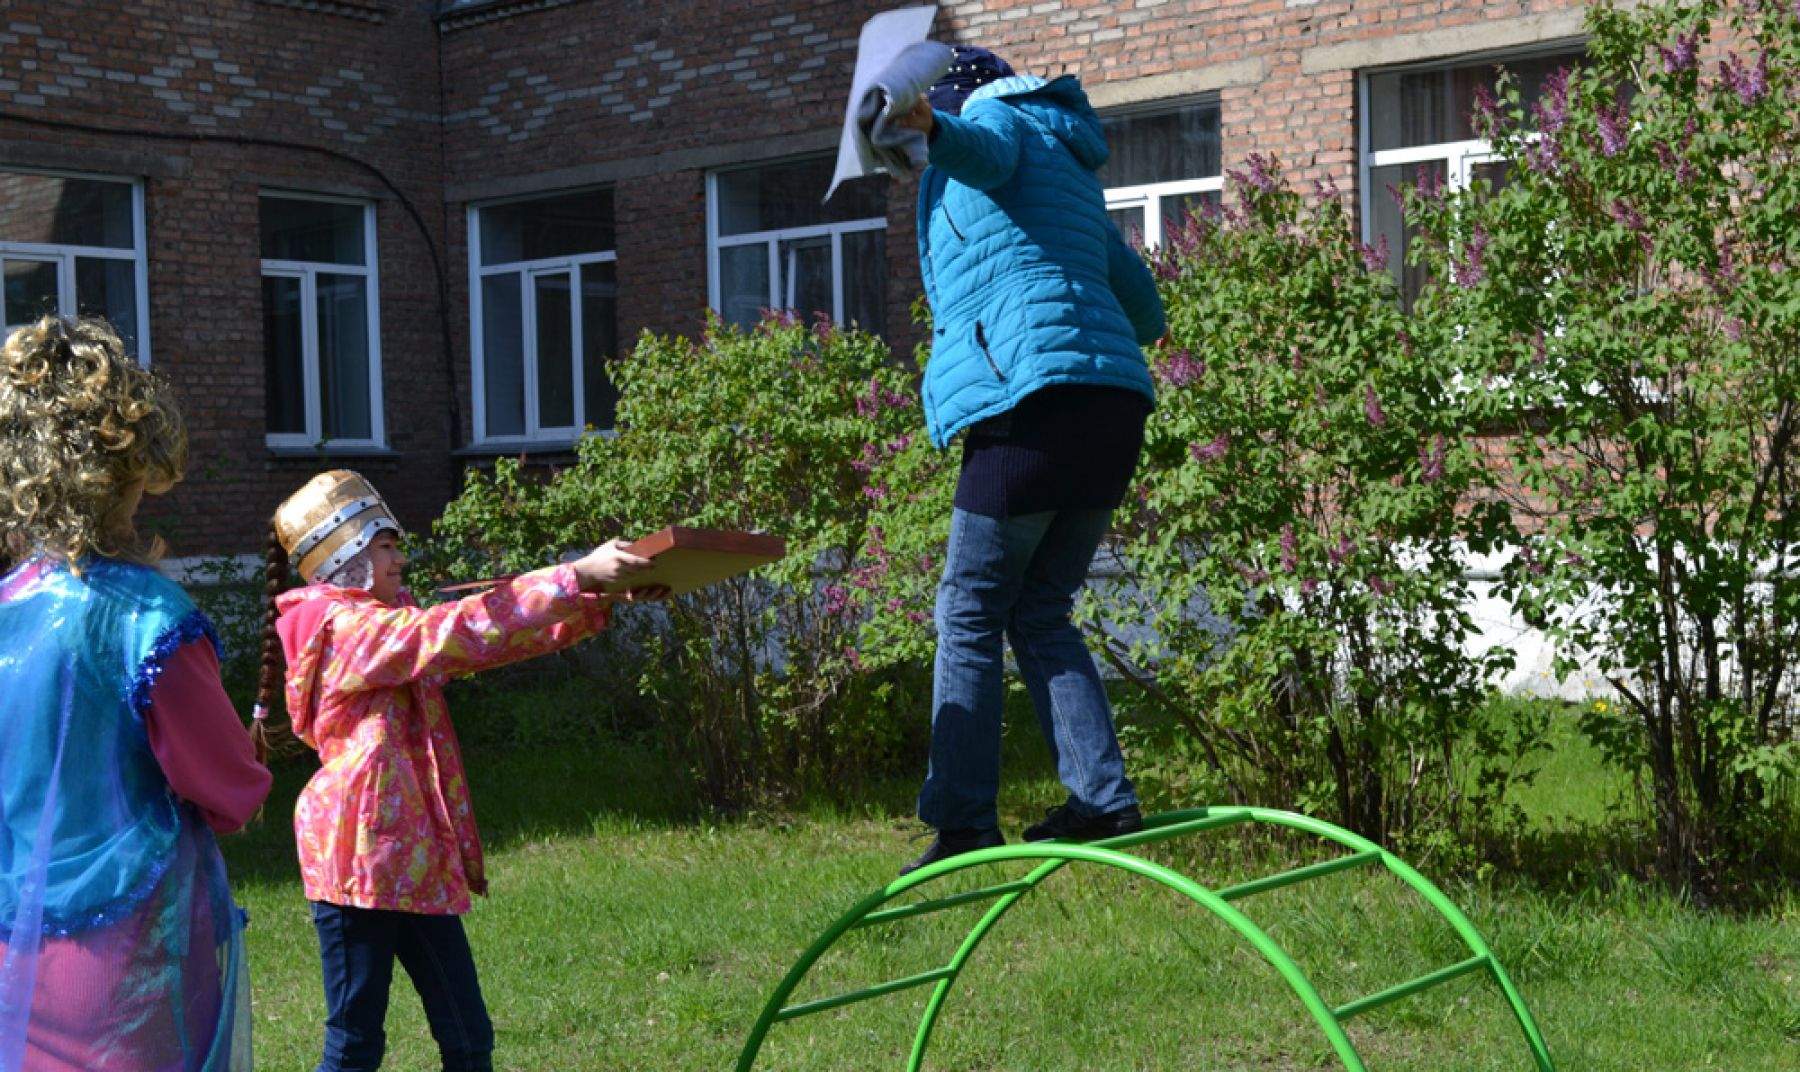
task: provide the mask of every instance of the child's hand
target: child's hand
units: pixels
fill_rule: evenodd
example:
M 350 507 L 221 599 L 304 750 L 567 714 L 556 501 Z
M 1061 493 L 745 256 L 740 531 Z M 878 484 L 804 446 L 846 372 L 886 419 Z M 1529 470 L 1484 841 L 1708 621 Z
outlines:
M 603 544 L 573 563 L 579 586 L 583 592 L 603 592 L 628 580 L 632 575 L 643 572 L 653 564 L 650 560 L 624 550 L 624 541 L 614 539 Z

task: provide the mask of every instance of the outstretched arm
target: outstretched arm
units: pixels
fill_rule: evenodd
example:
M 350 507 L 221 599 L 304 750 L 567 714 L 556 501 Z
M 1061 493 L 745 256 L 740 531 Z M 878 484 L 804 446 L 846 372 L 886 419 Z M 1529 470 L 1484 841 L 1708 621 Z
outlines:
M 1017 167 L 1023 143 L 1022 119 L 1013 108 L 1001 106 L 980 107 L 960 117 L 934 111 L 925 97 L 920 97 L 910 112 L 898 121 L 901 125 L 927 132 L 930 163 L 965 185 L 985 191 L 996 189 L 1011 178 Z
M 347 691 L 391 687 L 431 675 L 461 675 L 495 667 L 564 648 L 604 628 L 608 622 L 607 597 L 584 589 L 575 564 L 566 564 L 505 580 L 486 591 L 427 609 L 366 603 L 333 608 L 329 623 L 335 656 L 322 665 L 330 687 Z

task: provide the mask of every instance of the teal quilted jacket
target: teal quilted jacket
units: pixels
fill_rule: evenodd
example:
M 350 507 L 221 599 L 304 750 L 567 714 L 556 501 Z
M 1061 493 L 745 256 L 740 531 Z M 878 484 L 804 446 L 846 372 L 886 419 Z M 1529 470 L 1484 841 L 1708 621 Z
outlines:
M 1108 157 L 1101 125 L 1076 79 L 1024 76 L 999 80 L 972 93 L 959 117 L 939 112 L 919 195 L 918 232 L 922 272 L 934 321 L 932 349 L 922 388 L 929 435 L 940 448 L 973 422 L 1008 411 L 1036 389 L 1055 384 L 1107 385 L 1132 389 L 1155 398 L 1141 346 L 1160 338 L 1166 323 L 1155 283 L 1142 258 L 1125 243 L 1106 212 L 1097 170 Z

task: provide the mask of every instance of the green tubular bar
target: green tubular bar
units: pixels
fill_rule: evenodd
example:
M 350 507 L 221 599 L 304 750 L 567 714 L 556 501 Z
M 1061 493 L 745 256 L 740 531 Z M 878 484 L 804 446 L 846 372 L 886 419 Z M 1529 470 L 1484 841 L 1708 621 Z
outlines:
M 1555 1072 L 1539 1031 L 1512 982 L 1467 918 L 1436 887 L 1397 857 L 1351 832 L 1306 816 L 1270 809 L 1236 807 L 1186 810 L 1148 817 L 1141 832 L 1083 845 L 1052 842 L 997 847 L 954 857 L 910 874 L 865 897 L 814 941 L 782 979 L 753 1027 L 739 1058 L 738 1072 L 751 1072 L 769 1029 L 775 1023 L 935 982 L 919 1025 L 907 1072 L 920 1072 L 936 1020 L 960 972 L 988 934 L 1017 901 L 1070 862 L 1083 862 L 1118 868 L 1164 884 L 1206 908 L 1246 939 L 1284 978 L 1314 1018 L 1348 1072 L 1367 1072 L 1341 1025 L 1344 1020 L 1472 972 L 1485 970 L 1494 978 L 1517 1019 L 1540 1072 Z M 1322 1000 L 1304 973 L 1267 934 L 1228 902 L 1378 861 L 1428 902 L 1455 930 L 1473 954 L 1468 959 L 1333 1009 Z M 945 966 L 905 978 L 793 1006 L 784 1005 L 817 960 L 848 931 L 988 900 L 994 901 Z M 1245 822 L 1265 823 L 1302 830 L 1351 850 L 1351 854 L 1213 891 L 1159 865 L 1119 850 Z M 880 906 L 913 888 L 962 870 L 1009 861 L 1040 861 L 1024 878 L 877 912 Z

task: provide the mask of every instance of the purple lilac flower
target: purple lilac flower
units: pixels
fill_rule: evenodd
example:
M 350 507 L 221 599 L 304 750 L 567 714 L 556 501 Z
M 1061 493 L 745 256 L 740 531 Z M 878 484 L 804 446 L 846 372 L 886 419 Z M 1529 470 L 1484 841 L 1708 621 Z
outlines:
M 1229 448 L 1229 436 L 1222 433 L 1213 440 L 1206 444 L 1194 444 L 1190 446 L 1189 452 L 1195 461 L 1203 463 L 1209 463 L 1224 457 Z
M 1602 106 L 1597 113 L 1597 123 L 1600 135 L 1602 154 L 1609 158 L 1617 155 L 1627 147 L 1629 126 L 1629 117 L 1627 108 L 1622 105 L 1617 106 Z
M 1671 74 L 1694 68 L 1697 61 L 1697 51 L 1698 45 L 1697 34 L 1690 33 L 1677 36 L 1673 49 L 1659 46 L 1659 52 L 1662 58 L 1664 71 Z
M 1441 434 L 1436 434 L 1430 447 L 1421 446 L 1418 451 L 1422 472 L 1422 478 L 1425 483 L 1434 483 L 1443 478 L 1447 451 L 1446 438 Z
M 1548 569 L 1547 564 L 1538 558 L 1535 550 L 1530 545 L 1521 546 L 1518 557 L 1530 574 L 1536 576 L 1543 575 Z
M 1541 174 L 1548 175 L 1554 174 L 1561 166 L 1561 147 L 1559 139 L 1552 135 L 1546 134 L 1532 141 L 1527 147 L 1527 164 L 1534 170 Z
M 1743 336 L 1744 324 L 1740 318 L 1730 317 L 1724 320 L 1722 324 L 1722 330 L 1725 336 L 1732 342 L 1740 342 Z
M 1311 595 L 1315 593 L 1320 583 L 1317 578 L 1309 577 L 1303 580 L 1300 586 L 1300 589 L 1303 595 Z
M 1280 561 L 1283 571 L 1290 574 L 1295 572 L 1298 564 L 1297 539 L 1291 523 L 1283 526 L 1280 537 Z
M 1368 384 L 1365 388 L 1364 409 L 1366 418 L 1369 424 L 1375 427 L 1381 427 L 1386 423 L 1387 417 L 1373 386 Z
M 1340 533 L 1338 543 L 1327 552 L 1327 557 L 1332 565 L 1341 565 L 1353 555 L 1355 550 L 1355 544 L 1346 533 Z
M 1565 67 L 1554 72 L 1545 78 L 1540 99 L 1532 108 L 1538 131 L 1544 135 L 1554 134 L 1566 124 L 1568 115 L 1568 91 L 1569 69 Z
M 1250 168 L 1249 181 L 1256 188 L 1265 193 L 1274 192 L 1280 185 L 1279 168 L 1275 158 L 1252 153 L 1247 156 L 1246 161 Z
M 1471 124 L 1477 134 L 1485 138 L 1492 138 L 1501 126 L 1501 117 L 1497 101 L 1486 84 L 1476 86 L 1474 108 L 1471 114 Z
M 1421 165 L 1416 170 L 1415 183 L 1418 195 L 1422 199 L 1433 204 L 1441 203 L 1445 196 L 1445 186 L 1436 171 Z
M 1172 387 L 1181 387 L 1198 380 L 1205 374 L 1206 364 L 1184 348 L 1173 352 L 1161 365 L 1162 378 Z
M 1768 64 L 1767 53 L 1758 56 L 1755 66 L 1749 69 L 1740 83 L 1739 90 L 1740 99 L 1747 106 L 1753 105 L 1767 94 L 1769 88 L 1768 81 Z
M 1377 597 L 1385 598 L 1393 592 L 1394 588 L 1393 583 L 1384 578 L 1376 576 L 1368 579 L 1369 587 Z
M 1768 71 L 1766 54 L 1760 56 L 1754 67 L 1746 68 L 1735 52 L 1729 52 L 1726 60 L 1720 62 L 1719 84 L 1725 89 L 1736 94 L 1744 106 L 1752 106 L 1768 93 Z
M 1386 270 L 1390 257 L 1390 252 L 1387 236 L 1382 234 L 1375 245 L 1359 244 L 1359 249 L 1365 269 L 1370 272 L 1380 272 Z
M 1634 233 L 1643 230 L 1645 226 L 1645 222 L 1642 216 L 1628 200 L 1622 199 L 1615 199 L 1608 207 L 1609 213 L 1615 221 Z
M 1313 184 L 1313 190 L 1316 200 L 1325 201 L 1336 199 L 1340 192 L 1333 176 L 1328 175 L 1321 179 L 1314 179 Z
M 1485 277 L 1484 255 L 1489 239 L 1484 227 L 1478 223 L 1472 228 L 1470 236 L 1463 247 L 1464 259 L 1461 264 L 1453 266 L 1452 273 L 1453 280 L 1460 286 L 1473 286 L 1479 284 Z

